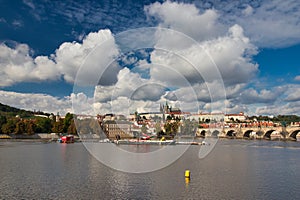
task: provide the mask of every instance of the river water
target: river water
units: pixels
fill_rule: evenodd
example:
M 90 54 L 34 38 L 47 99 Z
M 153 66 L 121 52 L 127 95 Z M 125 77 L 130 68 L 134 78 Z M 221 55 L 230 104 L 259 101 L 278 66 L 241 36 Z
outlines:
M 296 142 L 241 140 L 219 140 L 211 153 L 203 159 L 198 159 L 199 146 L 192 146 L 173 164 L 158 171 L 138 174 L 126 173 L 114 170 L 102 164 L 89 154 L 82 143 L 68 144 L 28 142 L 0 142 L 0 199 L 134 199 L 266 199 L 300 199 L 300 143 Z M 187 168 L 191 171 L 191 180 L 187 183 L 184 177 L 184 173 Z

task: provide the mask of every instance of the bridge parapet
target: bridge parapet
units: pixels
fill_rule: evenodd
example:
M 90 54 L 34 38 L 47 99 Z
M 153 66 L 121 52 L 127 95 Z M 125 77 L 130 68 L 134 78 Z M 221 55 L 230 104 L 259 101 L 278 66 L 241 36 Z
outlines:
M 199 136 L 213 136 L 224 137 L 251 138 L 251 137 L 256 138 L 267 138 L 272 139 L 289 138 L 293 138 L 295 139 L 300 138 L 300 127 L 284 127 L 278 126 L 280 127 L 235 127 L 213 128 L 199 128 L 197 131 L 196 135 Z

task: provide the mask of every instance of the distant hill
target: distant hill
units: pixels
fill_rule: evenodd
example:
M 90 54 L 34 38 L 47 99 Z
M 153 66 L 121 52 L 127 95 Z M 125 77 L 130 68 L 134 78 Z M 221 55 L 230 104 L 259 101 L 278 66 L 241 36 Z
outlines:
M 30 111 L 25 111 L 27 110 L 20 109 L 6 105 L 5 105 L 1 103 L 0 104 L 0 114 L 1 116 L 12 117 L 16 117 L 14 116 L 18 115 L 23 118 L 27 118 L 28 116 L 28 118 L 34 116 L 34 112 Z

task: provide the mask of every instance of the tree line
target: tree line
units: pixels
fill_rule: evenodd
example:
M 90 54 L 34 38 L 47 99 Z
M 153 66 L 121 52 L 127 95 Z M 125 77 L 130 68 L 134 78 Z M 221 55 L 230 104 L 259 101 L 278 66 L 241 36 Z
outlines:
M 259 115 L 261 116 L 253 116 L 249 117 L 250 120 L 254 120 L 255 119 L 259 121 L 269 121 L 278 122 L 285 126 L 285 125 L 289 125 L 292 122 L 299 122 L 300 120 L 300 116 L 294 115 L 279 115 L 272 117 L 267 116 L 263 116 Z
M 75 123 L 74 122 L 74 118 L 73 114 L 67 113 L 64 118 L 62 118 L 56 119 L 55 115 L 50 115 L 53 117 L 39 117 L 23 118 L 19 116 L 15 117 L 6 116 L 4 115 L 0 115 L 0 133 L 3 134 L 29 135 L 32 135 L 36 133 L 62 133 L 73 134 L 73 135 L 77 134 L 76 129 Z

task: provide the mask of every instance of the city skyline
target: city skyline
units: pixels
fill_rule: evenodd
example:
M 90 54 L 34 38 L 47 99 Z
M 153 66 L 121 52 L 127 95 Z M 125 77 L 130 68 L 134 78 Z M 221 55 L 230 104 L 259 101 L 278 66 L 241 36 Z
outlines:
M 112 110 L 118 113 L 131 112 L 135 110 L 144 111 L 157 110 L 159 103 L 170 102 L 186 111 L 224 111 L 228 113 L 244 112 L 250 115 L 259 115 L 300 114 L 300 62 L 298 58 L 300 50 L 300 29 L 298 25 L 300 21 L 300 3 L 296 1 L 257 1 L 230 2 L 232 1 L 194 2 L 167 1 L 159 2 L 153 1 L 135 2 L 119 1 L 112 3 L 106 1 L 78 2 L 71 1 L 61 2 L 37 2 L 26 0 L 13 2 L 4 1 L 1 8 L 0 23 L 0 65 L 1 69 L 0 92 L 0 102 L 12 106 L 29 110 L 39 110 L 47 112 L 62 113 L 72 112 L 72 105 L 80 105 L 76 112 L 93 112 L 92 108 L 103 113 Z M 111 52 L 111 56 L 119 56 L 115 68 L 96 84 L 87 89 L 75 87 L 73 92 L 73 84 L 76 83 L 77 71 L 94 47 L 109 40 L 117 41 L 118 34 L 128 30 L 145 27 L 167 28 L 180 32 L 191 38 L 208 52 L 218 69 L 222 78 L 222 85 L 213 77 L 193 76 L 193 70 L 175 57 L 167 58 L 163 52 L 153 48 L 127 53 L 124 57 L 120 57 L 120 44 L 114 42 L 105 47 L 105 51 Z M 211 66 L 202 54 L 186 44 L 185 38 L 176 40 L 176 47 L 181 49 L 180 53 L 187 59 L 199 64 L 201 73 L 209 71 Z M 226 100 L 216 95 L 213 103 L 209 97 L 215 93 L 221 94 L 225 91 Z M 174 38 L 164 38 L 164 40 L 174 45 Z M 183 83 L 177 80 L 180 74 L 184 76 Z M 163 45 L 158 39 L 153 46 Z M 101 61 L 110 60 L 106 57 L 99 57 Z M 83 82 L 89 81 L 90 76 L 84 77 Z M 154 65 L 159 61 L 160 66 Z M 94 105 L 89 107 L 84 105 Z M 196 93 L 193 97 L 192 92 Z

